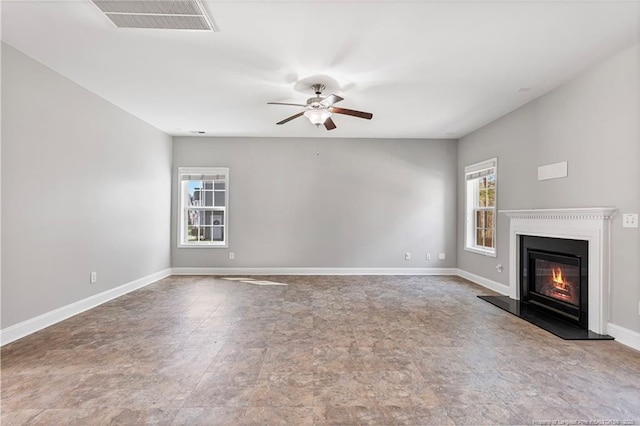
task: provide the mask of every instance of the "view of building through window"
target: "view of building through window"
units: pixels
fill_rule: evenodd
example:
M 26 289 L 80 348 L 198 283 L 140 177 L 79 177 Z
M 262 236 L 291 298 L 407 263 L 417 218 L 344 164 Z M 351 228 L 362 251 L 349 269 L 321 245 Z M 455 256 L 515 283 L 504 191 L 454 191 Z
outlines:
M 226 233 L 228 185 L 228 169 L 208 168 L 193 169 L 181 168 L 180 173 L 181 198 L 182 202 L 181 216 L 180 245 L 219 245 L 226 246 L 227 237 Z

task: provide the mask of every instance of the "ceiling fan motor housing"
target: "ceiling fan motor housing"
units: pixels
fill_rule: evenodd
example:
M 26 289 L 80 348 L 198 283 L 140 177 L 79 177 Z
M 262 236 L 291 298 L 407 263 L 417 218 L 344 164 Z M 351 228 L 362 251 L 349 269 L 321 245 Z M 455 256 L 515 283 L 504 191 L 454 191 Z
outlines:
M 312 108 L 317 109 L 323 108 L 323 106 L 319 104 L 323 99 L 325 99 L 320 96 L 322 92 L 326 88 L 325 85 L 321 84 L 312 84 L 311 88 L 317 96 L 307 99 L 307 105 Z
M 307 106 L 313 108 L 318 109 L 324 107 L 319 103 L 324 99 L 319 96 L 315 97 L 312 97 L 308 99 L 307 100 Z

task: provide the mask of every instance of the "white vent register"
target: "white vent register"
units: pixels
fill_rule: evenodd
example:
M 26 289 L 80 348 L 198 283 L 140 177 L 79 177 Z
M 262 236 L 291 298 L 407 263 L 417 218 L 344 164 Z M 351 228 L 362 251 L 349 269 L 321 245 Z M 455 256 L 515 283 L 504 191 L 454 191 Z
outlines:
M 192 30 L 217 31 L 212 21 L 207 14 L 205 8 L 199 0 L 91 0 L 118 28 L 165 29 Z

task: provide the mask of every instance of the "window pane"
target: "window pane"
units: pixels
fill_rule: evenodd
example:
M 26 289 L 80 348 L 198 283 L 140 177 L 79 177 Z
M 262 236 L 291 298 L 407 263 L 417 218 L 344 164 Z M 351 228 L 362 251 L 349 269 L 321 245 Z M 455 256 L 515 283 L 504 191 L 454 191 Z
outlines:
M 215 192 L 214 193 L 214 205 L 218 207 L 224 207 L 225 205 L 225 195 L 226 193 L 221 191 L 217 191 Z
M 189 225 L 187 228 L 187 241 L 193 242 L 194 241 L 198 241 L 198 227 Z
M 203 218 L 202 223 L 200 224 L 209 226 L 213 225 L 213 211 L 202 211 L 200 213 Z
M 200 195 L 201 197 L 201 205 L 203 206 L 212 207 L 213 205 L 213 190 L 203 190 Z
M 476 227 L 481 228 L 485 227 L 485 212 L 483 211 L 476 211 Z
M 486 177 L 487 181 L 487 187 L 490 188 L 495 188 L 496 177 L 495 174 L 493 174 Z
M 200 241 L 212 241 L 212 231 L 213 227 L 209 226 L 203 226 L 201 227 L 200 228 Z
M 191 199 L 191 205 L 196 206 L 204 206 L 204 191 L 202 188 L 198 187 L 193 190 L 193 193 Z
M 224 227 L 213 227 L 212 230 L 212 240 L 215 241 L 224 241 Z
M 493 234 L 493 230 L 491 229 L 486 229 L 484 232 L 485 241 L 484 245 L 487 247 L 493 248 L 494 247 Z
M 486 194 L 487 190 L 486 189 L 482 189 L 479 191 L 478 202 L 478 206 L 481 207 L 486 207 Z
M 484 213 L 486 214 L 485 225 L 483 225 L 487 228 L 491 228 L 495 227 L 494 222 L 494 212 L 493 210 L 489 210 Z
M 226 183 L 224 182 L 215 182 L 214 185 L 214 189 L 217 190 L 225 190 L 226 188 Z
M 479 178 L 479 188 L 481 189 L 485 189 L 487 186 L 487 181 L 486 177 L 481 177 L 483 178 Z
M 200 218 L 199 211 L 195 210 L 187 210 L 187 221 L 188 225 L 198 225 L 200 220 Z
M 212 214 L 212 225 L 216 226 L 217 225 L 224 225 L 224 212 L 222 211 L 213 211 Z
M 486 206 L 489 207 L 494 207 L 495 205 L 495 188 L 491 188 L 486 190 L 487 192 L 487 199 Z
M 483 230 L 481 229 L 476 229 L 476 245 L 479 246 L 483 246 Z
M 200 193 L 202 186 L 202 181 L 186 181 L 188 196 L 188 206 L 200 206 Z

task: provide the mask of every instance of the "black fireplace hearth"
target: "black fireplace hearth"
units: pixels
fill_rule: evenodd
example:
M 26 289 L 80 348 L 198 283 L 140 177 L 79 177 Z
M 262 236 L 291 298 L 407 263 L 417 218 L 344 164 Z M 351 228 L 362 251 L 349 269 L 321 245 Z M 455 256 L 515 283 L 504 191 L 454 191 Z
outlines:
M 588 330 L 588 241 L 579 240 L 521 235 L 519 249 L 520 268 L 519 272 L 520 300 L 515 300 L 505 296 L 478 296 L 482 299 L 554 334 L 566 340 L 612 340 L 610 336 L 598 334 Z
M 612 336 L 598 334 L 570 322 L 561 319 L 557 316 L 551 315 L 533 305 L 509 298 L 508 296 L 478 296 L 479 298 L 488 302 L 499 308 L 512 314 L 557 336 L 565 340 L 614 340 Z

